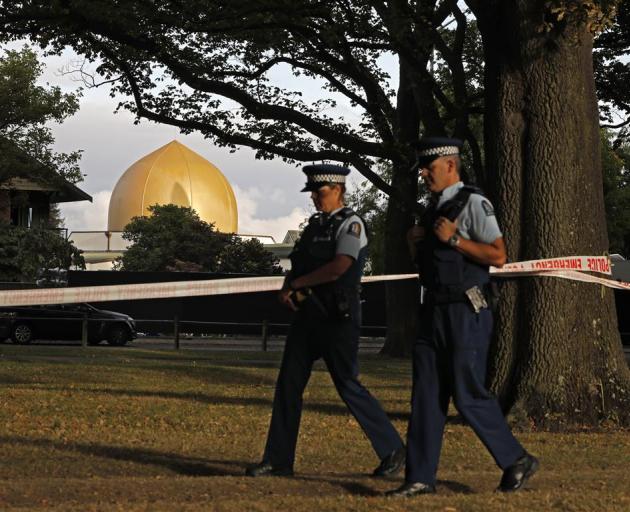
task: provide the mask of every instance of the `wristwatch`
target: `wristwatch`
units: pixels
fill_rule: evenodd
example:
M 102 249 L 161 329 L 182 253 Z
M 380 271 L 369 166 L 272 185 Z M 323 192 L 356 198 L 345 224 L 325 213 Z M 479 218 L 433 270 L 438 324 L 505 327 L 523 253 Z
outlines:
M 460 239 L 458 235 L 457 234 L 453 234 L 447 241 L 448 245 L 453 248 L 458 246 L 460 242 Z

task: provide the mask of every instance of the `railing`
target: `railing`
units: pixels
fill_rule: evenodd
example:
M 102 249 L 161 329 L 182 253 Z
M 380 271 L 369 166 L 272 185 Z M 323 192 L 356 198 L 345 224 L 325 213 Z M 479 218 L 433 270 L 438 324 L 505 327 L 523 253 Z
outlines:
M 285 323 L 272 323 L 265 320 L 261 322 L 210 322 L 191 320 L 180 320 L 177 315 L 172 319 L 133 319 L 136 328 L 140 325 L 163 325 L 168 326 L 172 325 L 172 329 L 167 330 L 168 334 L 172 334 L 174 349 L 179 351 L 181 334 L 185 331 L 181 328 L 187 326 L 210 326 L 216 328 L 214 333 L 227 334 L 243 334 L 244 330 L 255 332 L 260 336 L 262 351 L 268 351 L 269 337 L 273 331 L 286 333 L 290 325 Z M 81 343 L 83 347 L 88 347 L 89 322 L 110 323 L 122 323 L 121 319 L 111 318 L 89 318 L 86 314 L 81 317 L 74 317 L 66 318 L 62 317 L 26 316 L 18 316 L 11 313 L 0 314 L 0 322 L 7 319 L 10 323 L 9 328 L 18 321 L 59 322 L 81 322 Z M 386 332 L 386 326 L 362 326 L 362 329 L 382 335 Z
M 12 290 L 33 289 L 38 288 L 37 283 L 9 282 L 0 282 L 0 290 Z

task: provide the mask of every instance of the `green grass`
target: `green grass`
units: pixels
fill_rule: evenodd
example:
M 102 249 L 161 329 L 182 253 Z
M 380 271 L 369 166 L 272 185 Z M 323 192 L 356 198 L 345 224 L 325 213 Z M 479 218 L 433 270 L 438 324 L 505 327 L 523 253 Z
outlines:
M 501 474 L 469 428 L 451 420 L 447 426 L 436 495 L 400 501 L 382 498 L 382 492 L 400 485 L 402 479 L 378 480 L 365 476 L 379 463 L 362 433 L 338 397 L 323 366 L 317 364 L 307 391 L 294 478 L 248 479 L 242 475 L 247 464 L 259 461 L 267 432 L 279 353 L 173 352 L 132 349 L 0 345 L 0 509 L 77 511 L 100 510 L 216 511 L 343 510 L 527 511 L 531 510 L 602 511 L 630 510 L 630 432 L 624 431 L 567 433 L 526 432 L 517 434 L 529 450 L 540 457 L 542 468 L 524 491 L 510 496 L 493 493 Z M 404 434 L 409 410 L 410 363 L 367 355 L 361 359 L 362 381 L 387 409 L 399 431 Z

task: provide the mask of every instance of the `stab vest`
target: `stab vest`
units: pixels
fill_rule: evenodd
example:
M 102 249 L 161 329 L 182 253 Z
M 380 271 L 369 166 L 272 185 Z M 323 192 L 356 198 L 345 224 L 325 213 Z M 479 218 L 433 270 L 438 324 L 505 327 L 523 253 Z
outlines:
M 464 185 L 453 198 L 445 202 L 437 209 L 434 205 L 428 209 L 424 217 L 425 239 L 419 246 L 418 257 L 418 262 L 422 284 L 426 288 L 430 298 L 438 303 L 460 302 L 466 300 L 464 292 L 470 288 L 476 285 L 483 289 L 489 281 L 489 267 L 472 261 L 446 243 L 441 242 L 434 233 L 434 223 L 440 216 L 454 221 L 464 209 L 472 193 L 483 195 L 482 191 L 472 186 Z
M 331 215 L 319 212 L 311 216 L 306 227 L 301 235 L 289 257 L 291 261 L 291 276 L 295 278 L 307 274 L 333 260 L 336 255 L 336 235 L 342 223 L 356 213 L 349 208 L 345 207 Z M 367 255 L 367 247 L 361 249 L 357 258 L 346 272 L 334 282 L 334 286 L 358 291 Z M 314 288 L 320 289 L 329 288 L 327 283 Z

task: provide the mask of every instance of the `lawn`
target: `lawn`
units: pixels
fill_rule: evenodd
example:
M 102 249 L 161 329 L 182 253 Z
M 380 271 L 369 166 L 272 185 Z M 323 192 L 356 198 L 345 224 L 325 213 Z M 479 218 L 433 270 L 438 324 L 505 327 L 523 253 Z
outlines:
M 16 346 L 0 344 L 0 510 L 249 511 L 385 510 L 470 511 L 613 511 L 630 510 L 630 431 L 611 431 L 563 433 L 521 432 L 517 436 L 541 461 L 541 469 L 522 492 L 511 495 L 493 493 L 501 474 L 471 431 L 453 418 L 447 425 L 438 484 L 438 494 L 404 501 L 383 498 L 382 493 L 401 484 L 401 477 L 381 481 L 367 476 L 378 462 L 366 439 L 336 394 L 325 368 L 318 363 L 307 389 L 294 478 L 245 478 L 244 467 L 260 459 L 268 425 L 279 353 L 243 352 L 180 352 L 140 350 L 136 348 Z M 409 409 L 410 366 L 407 361 L 361 356 L 362 381 L 382 403 L 403 434 Z

